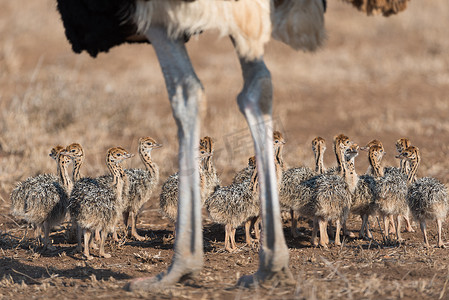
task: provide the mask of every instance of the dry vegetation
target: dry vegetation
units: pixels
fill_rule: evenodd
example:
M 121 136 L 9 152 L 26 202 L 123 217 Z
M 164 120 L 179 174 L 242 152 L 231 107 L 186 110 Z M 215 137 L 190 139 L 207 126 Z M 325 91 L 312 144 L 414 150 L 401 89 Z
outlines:
M 52 0 L 30 1 L 20 0 L 0 2 L 0 274 L 0 298 L 62 298 L 99 297 L 113 298 L 142 296 L 125 292 L 121 288 L 129 278 L 153 275 L 167 268 L 172 254 L 172 224 L 159 216 L 157 193 L 143 211 L 139 226 L 148 239 L 141 243 L 129 241 L 109 244 L 113 258 L 86 262 L 73 252 L 73 244 L 66 244 L 63 228 L 52 235 L 58 250 L 52 253 L 41 252 L 24 224 L 9 215 L 9 193 L 17 181 L 38 173 L 54 171 L 54 162 L 48 158 L 49 149 L 56 144 L 82 143 L 88 156 L 82 174 L 94 176 L 105 173 L 104 158 L 107 147 L 119 145 L 135 152 L 138 138 L 149 135 L 165 145 L 152 153 L 160 167 L 162 180 L 176 170 L 177 143 L 175 127 L 160 70 L 152 48 L 146 45 L 121 46 L 94 60 L 85 54 L 76 55 L 71 52 Z M 418 176 L 435 176 L 445 183 L 449 181 L 449 41 L 446 34 L 449 23 L 449 5 L 446 0 L 412 1 L 409 8 L 400 15 L 388 18 L 364 16 L 347 5 L 331 0 L 325 20 L 329 38 L 326 47 L 314 54 L 297 53 L 274 41 L 267 46 L 266 61 L 272 72 L 275 91 L 274 115 L 277 128 L 285 133 L 287 141 L 285 158 L 290 165 L 313 164 L 310 140 L 319 134 L 330 142 L 335 134 L 343 132 L 362 145 L 373 137 L 382 140 L 387 150 L 386 164 L 395 165 L 393 143 L 397 138 L 406 136 L 421 149 L 423 159 Z M 338 298 L 391 299 L 395 298 L 448 299 L 449 260 L 446 249 L 423 249 L 420 233 L 405 233 L 406 243 L 400 246 L 384 244 L 377 228 L 374 242 L 351 240 L 344 247 L 327 250 L 310 248 L 310 224 L 304 221 L 300 223 L 306 235 L 296 240 L 285 230 L 290 251 L 292 271 L 299 280 L 294 288 L 243 290 L 234 287 L 237 277 L 257 270 L 257 251 L 244 247 L 236 254 L 223 253 L 223 229 L 206 222 L 205 231 L 206 265 L 201 280 L 152 296 L 156 298 L 278 298 L 319 299 Z M 202 132 L 215 138 L 217 147 L 215 161 L 223 182 L 228 184 L 233 173 L 245 163 L 252 150 L 246 125 L 235 104 L 235 98 L 242 84 L 239 65 L 229 40 L 210 34 L 203 34 L 187 43 L 193 62 L 206 89 L 208 105 Z M 367 166 L 366 157 L 358 158 L 358 172 L 363 173 Z M 325 161 L 328 166 L 335 164 L 333 155 L 328 151 Z M 353 217 L 348 226 L 355 230 L 361 223 Z M 127 166 L 140 167 L 139 159 L 133 159 Z M 442 238 L 449 240 L 449 228 L 446 224 Z M 435 245 L 435 225 L 431 224 L 431 238 Z

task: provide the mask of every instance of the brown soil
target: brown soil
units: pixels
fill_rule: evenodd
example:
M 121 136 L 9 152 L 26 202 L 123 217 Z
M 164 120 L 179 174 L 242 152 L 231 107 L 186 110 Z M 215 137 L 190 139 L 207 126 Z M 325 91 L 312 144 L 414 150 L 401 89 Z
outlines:
M 290 251 L 290 267 L 297 281 L 296 286 L 287 288 L 246 290 L 235 287 L 238 277 L 257 271 L 258 250 L 243 245 L 243 231 L 237 231 L 239 251 L 231 254 L 224 252 L 224 229 L 204 219 L 205 267 L 198 278 L 157 294 L 142 295 L 125 292 L 122 287 L 132 278 L 155 275 L 167 269 L 173 254 L 173 225 L 158 213 L 158 189 L 141 213 L 138 226 L 140 234 L 147 236 L 143 243 L 124 238 L 120 243 L 108 242 L 107 247 L 113 258 L 87 261 L 73 251 L 75 245 L 66 240 L 66 223 L 51 234 L 57 251 L 41 251 L 27 225 L 9 215 L 9 193 L 18 180 L 44 172 L 54 172 L 54 163 L 48 157 L 48 151 L 56 144 L 66 144 L 76 141 L 85 146 L 87 158 L 82 174 L 92 176 L 105 173 L 104 155 L 108 147 L 119 145 L 135 152 L 138 137 L 150 135 L 165 146 L 153 152 L 153 157 L 161 169 L 161 182 L 176 170 L 177 143 L 176 132 L 159 67 L 152 48 L 147 45 L 121 46 L 93 60 L 85 54 L 75 55 L 71 51 L 52 0 L 38 1 L 5 1 L 0 3 L 0 226 L 0 299 L 47 298 L 197 298 L 376 299 L 448 299 L 449 261 L 446 249 L 424 248 L 418 226 L 414 225 L 416 233 L 404 233 L 405 243 L 384 242 L 375 218 L 371 219 L 374 241 L 347 239 L 342 247 L 314 248 L 310 246 L 311 223 L 307 220 L 300 221 L 301 238 L 293 239 L 285 222 L 285 234 Z M 328 140 L 327 167 L 335 164 L 330 149 L 332 137 L 342 131 L 361 145 L 376 137 L 383 141 L 387 152 L 385 165 L 398 165 L 394 158 L 394 140 L 405 135 L 421 150 L 423 158 L 418 176 L 434 176 L 446 184 L 449 180 L 449 64 L 447 30 L 449 23 L 449 3 L 444 0 L 412 1 L 409 8 L 398 16 L 388 18 L 364 16 L 345 4 L 330 0 L 325 22 L 329 36 L 326 47 L 314 54 L 298 53 L 275 41 L 267 45 L 266 62 L 272 73 L 275 96 L 274 109 L 275 127 L 286 134 L 285 158 L 290 166 L 313 164 L 310 142 L 318 134 Z M 218 149 L 214 158 L 223 183 L 227 184 L 253 152 L 246 125 L 235 104 L 235 98 L 242 85 L 239 64 L 227 38 L 218 39 L 214 34 L 203 34 L 187 43 L 193 62 L 206 90 L 208 106 L 201 133 L 214 137 Z M 355 234 L 360 226 L 359 218 L 352 216 L 347 225 Z M 361 174 L 367 169 L 366 158 L 359 157 L 356 170 Z M 436 245 L 436 229 L 433 223 L 428 225 L 431 244 Z M 135 158 L 127 167 L 140 167 L 140 162 Z M 447 240 L 449 233 L 446 225 L 442 237 Z

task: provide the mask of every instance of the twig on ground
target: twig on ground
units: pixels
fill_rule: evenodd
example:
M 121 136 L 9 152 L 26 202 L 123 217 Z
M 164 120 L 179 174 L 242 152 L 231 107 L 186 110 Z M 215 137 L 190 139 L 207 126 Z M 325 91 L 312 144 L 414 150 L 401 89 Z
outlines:
M 10 217 L 5 214 L 1 214 L 1 216 L 6 218 L 13 222 L 17 227 L 21 227 L 22 226 L 18 224 L 14 219 Z
M 41 282 L 33 278 L 28 275 L 21 272 L 14 270 L 16 269 L 11 268 L 12 271 L 29 279 L 35 282 L 36 283 L 40 284 Z
M 448 270 L 448 275 L 446 279 L 442 289 L 439 296 L 439 299 L 442 299 L 445 293 L 448 281 L 449 281 L 449 272 Z

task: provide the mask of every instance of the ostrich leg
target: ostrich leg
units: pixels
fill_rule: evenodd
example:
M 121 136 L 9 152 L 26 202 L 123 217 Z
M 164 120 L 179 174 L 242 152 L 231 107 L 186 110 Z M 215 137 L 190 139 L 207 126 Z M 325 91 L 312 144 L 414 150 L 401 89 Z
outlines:
M 184 43 L 182 39 L 174 40 L 167 36 L 167 28 L 157 27 L 151 27 L 146 33 L 155 50 L 162 69 L 175 120 L 178 127 L 179 149 L 179 188 L 178 215 L 176 225 L 176 235 L 173 260 L 168 270 L 154 277 L 140 278 L 130 282 L 127 287 L 131 290 L 141 290 L 146 291 L 162 289 L 173 285 L 185 278 L 199 272 L 203 266 L 203 245 L 201 219 L 201 206 L 199 184 L 198 156 L 199 128 L 199 111 L 204 95 L 202 86 L 194 71 L 188 56 Z
M 272 127 L 272 93 L 271 76 L 262 59 L 250 61 L 240 58 L 244 81 L 244 87 L 238 97 L 238 103 L 241 111 L 246 117 L 253 138 L 258 167 L 262 223 L 262 234 L 259 258 L 259 269 L 255 274 L 244 276 L 239 279 L 238 285 L 249 286 L 259 283 L 269 283 L 276 284 L 291 283 L 293 278 L 288 266 L 289 255 L 282 228 L 275 172 Z

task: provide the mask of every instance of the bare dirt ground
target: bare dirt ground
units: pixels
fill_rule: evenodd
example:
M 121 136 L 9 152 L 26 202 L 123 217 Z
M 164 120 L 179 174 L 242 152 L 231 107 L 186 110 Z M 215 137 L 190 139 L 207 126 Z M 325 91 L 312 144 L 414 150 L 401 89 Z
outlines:
M 285 222 L 285 234 L 290 251 L 290 267 L 297 281 L 296 287 L 248 290 L 235 287 L 237 277 L 257 271 L 258 250 L 243 246 L 243 231 L 238 231 L 239 252 L 231 254 L 223 252 L 224 230 L 206 219 L 204 224 L 205 266 L 199 278 L 157 294 L 142 295 L 126 292 L 121 288 L 132 278 L 154 275 L 166 269 L 173 254 L 173 225 L 158 213 L 158 189 L 139 217 L 139 232 L 147 238 L 142 243 L 124 238 L 121 243 L 107 243 L 113 258 L 86 261 L 74 251 L 74 243 L 67 243 L 64 224 L 51 235 L 57 251 L 41 251 L 27 225 L 9 215 L 9 194 L 17 181 L 45 172 L 54 172 L 54 162 L 48 158 L 48 151 L 56 144 L 82 143 L 87 156 L 82 175 L 94 176 L 106 173 L 103 156 L 109 147 L 119 145 L 135 153 L 139 136 L 151 136 L 165 145 L 152 153 L 160 167 L 161 183 L 176 170 L 177 143 L 176 131 L 160 70 L 152 48 L 146 44 L 117 47 L 93 60 L 85 54 L 73 55 L 67 41 L 53 1 L 2 1 L 0 6 L 0 299 L 47 298 L 73 299 L 78 298 L 197 298 L 362 299 L 448 299 L 449 263 L 447 249 L 424 248 L 418 226 L 414 225 L 416 233 L 404 233 L 405 244 L 384 243 L 375 219 L 370 220 L 375 233 L 373 241 L 347 239 L 343 247 L 315 248 L 310 246 L 311 223 L 305 219 L 300 222 L 301 238 L 293 239 Z M 398 165 L 394 158 L 394 140 L 405 135 L 422 151 L 422 161 L 418 176 L 435 176 L 446 184 L 449 180 L 449 40 L 446 35 L 449 24 L 449 3 L 445 0 L 411 1 L 409 8 L 400 15 L 388 18 L 364 16 L 348 6 L 337 1 L 330 1 L 326 18 L 328 37 L 327 45 L 315 54 L 298 53 L 275 41 L 267 45 L 266 60 L 273 76 L 275 127 L 286 135 L 285 158 L 290 166 L 313 164 L 310 140 L 317 135 L 324 137 L 330 147 L 333 136 L 342 132 L 361 145 L 373 138 L 383 140 L 387 153 L 385 165 Z M 214 137 L 217 147 L 214 159 L 224 184 L 229 183 L 235 171 L 240 169 L 253 153 L 246 125 L 235 104 L 235 98 L 242 85 L 239 65 L 229 40 L 205 33 L 187 43 L 193 62 L 206 90 L 208 103 L 202 134 Z M 357 173 L 365 173 L 368 160 L 362 154 L 357 160 Z M 359 218 L 351 217 L 347 226 L 356 233 L 360 225 Z M 429 223 L 431 243 L 436 244 L 436 227 Z M 335 164 L 333 155 L 329 149 L 325 159 L 327 166 Z M 126 167 L 141 167 L 139 159 L 133 159 Z M 449 239 L 449 228 L 444 226 L 443 239 Z

